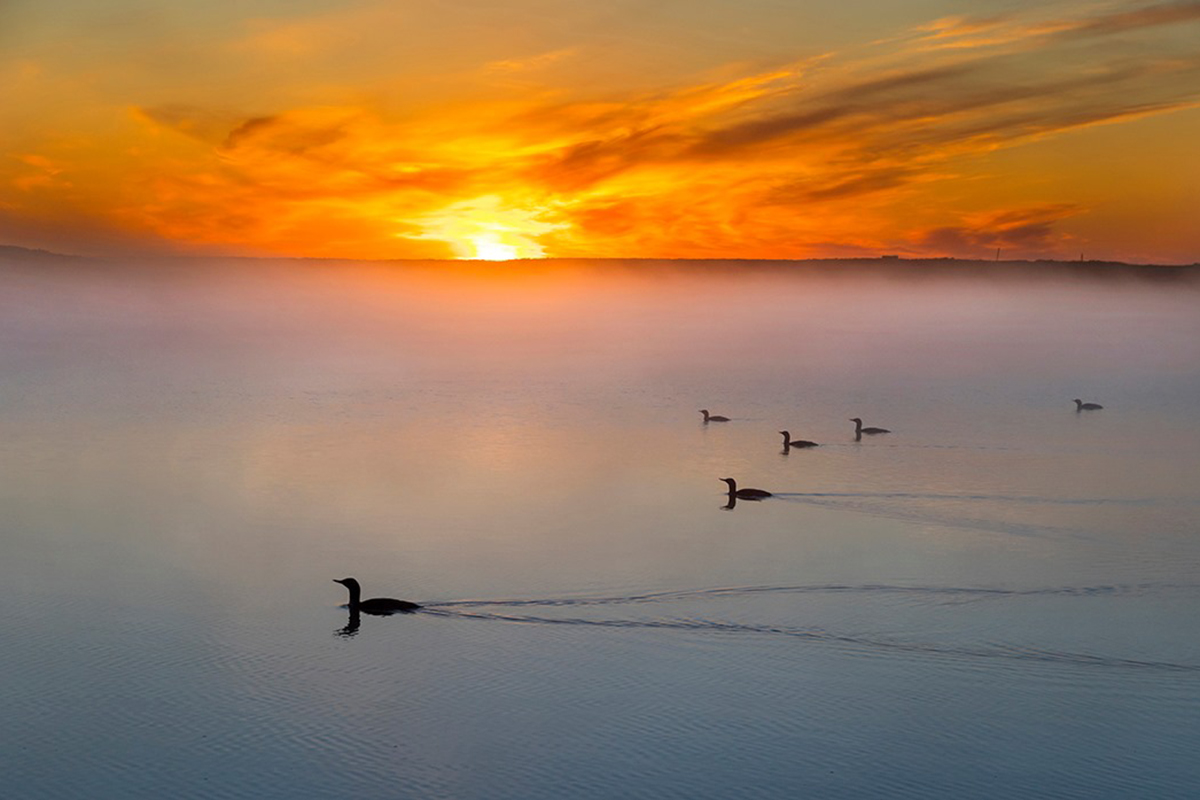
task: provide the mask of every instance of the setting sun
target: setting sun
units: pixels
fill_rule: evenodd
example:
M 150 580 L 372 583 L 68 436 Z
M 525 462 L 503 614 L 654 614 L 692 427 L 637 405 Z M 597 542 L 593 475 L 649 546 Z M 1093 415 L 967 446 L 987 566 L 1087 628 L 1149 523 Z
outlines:
M 483 260 L 493 260 L 497 261 L 521 258 L 517 247 L 499 241 L 492 235 L 480 235 L 472 239 L 472 244 L 475 250 L 475 258 Z
M 406 238 L 440 241 L 449 244 L 456 258 L 500 261 L 525 258 L 541 258 L 545 256 L 544 248 L 538 240 L 540 236 L 566 227 L 565 223 L 546 222 L 543 218 L 548 213 L 546 209 L 531 210 L 510 205 L 496 195 L 489 195 L 448 205 L 438 211 L 413 220 L 424 232 L 417 234 L 404 234 Z

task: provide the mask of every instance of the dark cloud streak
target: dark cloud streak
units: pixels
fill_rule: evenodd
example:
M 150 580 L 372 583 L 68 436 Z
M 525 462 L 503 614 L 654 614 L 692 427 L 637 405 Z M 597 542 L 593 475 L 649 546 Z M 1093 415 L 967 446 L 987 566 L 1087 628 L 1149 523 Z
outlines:
M 1052 249 L 1060 238 L 1054 227 L 1056 223 L 1080 212 L 1078 207 L 1068 204 L 1053 205 L 1011 210 L 956 226 L 942 226 L 923 232 L 916 237 L 915 245 L 919 250 L 940 252 L 945 254 L 965 256 L 979 256 L 982 251 L 998 247 L 1024 253 L 1035 253 Z
M 883 168 L 833 180 L 797 181 L 777 187 L 767 194 L 766 203 L 786 205 L 801 205 L 824 201 L 851 198 L 897 188 L 907 184 L 920 174 L 918 170 L 906 168 Z
M 1055 34 L 1056 38 L 1065 39 L 1111 35 L 1144 28 L 1200 21 L 1200 2 L 1186 2 L 1165 3 L 1128 11 L 1109 14 L 1082 21 Z

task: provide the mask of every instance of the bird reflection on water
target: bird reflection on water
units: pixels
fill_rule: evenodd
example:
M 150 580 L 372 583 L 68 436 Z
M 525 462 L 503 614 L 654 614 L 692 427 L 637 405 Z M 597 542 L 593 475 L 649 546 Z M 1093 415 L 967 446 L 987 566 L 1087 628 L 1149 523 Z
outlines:
M 336 630 L 334 635 L 344 638 L 349 638 L 357 635 L 361 624 L 361 617 L 359 611 L 350 609 L 347 624 L 343 627 Z

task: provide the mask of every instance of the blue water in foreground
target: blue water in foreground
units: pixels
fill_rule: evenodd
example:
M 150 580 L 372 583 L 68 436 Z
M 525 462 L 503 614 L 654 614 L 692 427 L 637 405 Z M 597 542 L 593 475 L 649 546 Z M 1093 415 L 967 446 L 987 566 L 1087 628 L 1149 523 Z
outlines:
M 504 800 L 647 798 L 1194 798 L 1200 786 L 1200 291 L 1195 283 L 1055 276 L 901 278 L 846 269 L 747 272 L 609 264 L 549 266 L 532 271 L 233 262 L 208 265 L 0 265 L 0 676 L 0 796 L 16 798 L 438 798 Z M 339 577 L 357 576 L 366 592 L 425 603 L 418 614 L 350 619 Z M 728 504 L 720 476 L 777 493 L 765 501 Z M 850 416 L 893 432 L 856 443 Z M 783 452 L 781 429 L 822 447 Z M 1075 413 L 1074 397 L 1104 404 L 1103 411 Z M 701 407 L 733 420 L 703 425 Z

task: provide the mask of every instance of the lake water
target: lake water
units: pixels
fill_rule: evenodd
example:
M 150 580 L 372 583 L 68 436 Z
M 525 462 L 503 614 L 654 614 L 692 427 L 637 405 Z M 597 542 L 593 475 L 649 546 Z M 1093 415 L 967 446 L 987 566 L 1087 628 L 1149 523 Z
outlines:
M 0 676 L 0 796 L 16 798 L 437 798 L 503 800 L 646 798 L 1196 798 L 1200 779 L 1200 282 L 1038 268 L 967 277 L 945 267 L 907 278 L 859 264 L 758 267 L 724 264 L 369 265 L 244 262 L 138 264 L 14 260 L 0 265 Z M 366 593 L 423 602 L 421 613 L 350 621 L 340 577 L 358 577 Z M 722 476 L 777 493 L 766 501 L 728 504 Z M 851 416 L 893 432 L 855 442 Z M 780 429 L 822 447 L 782 452 Z M 1076 413 L 1072 398 L 1103 403 L 1104 410 Z M 703 425 L 699 408 L 733 419 Z

